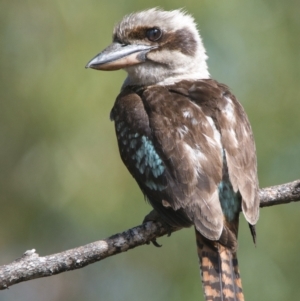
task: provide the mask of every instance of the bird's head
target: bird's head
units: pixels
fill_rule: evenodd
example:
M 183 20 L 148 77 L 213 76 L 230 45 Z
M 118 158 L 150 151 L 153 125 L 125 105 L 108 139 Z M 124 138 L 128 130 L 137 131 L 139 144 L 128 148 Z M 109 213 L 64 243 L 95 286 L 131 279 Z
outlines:
M 113 33 L 113 43 L 105 49 L 90 61 L 86 67 L 101 70 L 114 70 L 123 69 L 129 74 L 123 86 L 130 85 L 142 85 L 165 84 L 173 83 L 180 80 L 187 79 L 198 79 L 209 78 L 208 68 L 206 62 L 207 56 L 194 20 L 192 17 L 181 10 L 165 11 L 155 8 L 125 16 L 121 22 L 115 26 Z

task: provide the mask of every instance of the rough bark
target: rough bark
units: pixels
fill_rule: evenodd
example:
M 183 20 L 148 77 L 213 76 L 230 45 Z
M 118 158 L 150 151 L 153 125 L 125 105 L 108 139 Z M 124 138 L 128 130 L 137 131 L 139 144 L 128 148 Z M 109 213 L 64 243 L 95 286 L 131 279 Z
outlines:
M 55 275 L 63 272 L 81 268 L 85 266 L 108 257 L 128 250 L 147 243 L 156 238 L 167 234 L 170 229 L 166 229 L 159 223 L 148 222 L 146 223 L 110 237 L 106 239 L 95 242 L 69 250 L 59 253 L 43 257 L 41 257 L 33 250 L 26 251 L 23 256 L 15 260 L 11 263 L 0 267 L 0 289 L 2 290 L 17 283 L 33 279 Z M 267 207 L 280 204 L 285 204 L 300 200 L 300 179 L 293 182 L 281 185 L 260 189 L 260 207 Z M 173 228 L 172 232 L 178 230 Z

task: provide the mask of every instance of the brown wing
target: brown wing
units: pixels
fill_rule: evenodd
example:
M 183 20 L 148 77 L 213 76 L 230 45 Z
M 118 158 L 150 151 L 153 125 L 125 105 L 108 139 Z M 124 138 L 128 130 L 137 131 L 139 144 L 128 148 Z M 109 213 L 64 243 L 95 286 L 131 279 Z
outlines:
M 241 104 L 237 100 L 234 95 L 230 92 L 228 87 L 213 80 L 204 80 L 196 83 L 190 87 L 188 92 L 192 100 L 201 105 L 205 113 L 213 118 L 217 127 L 221 134 L 221 141 L 225 154 L 228 167 L 229 178 L 235 192 L 239 191 L 242 197 L 242 209 L 248 222 L 253 225 L 257 222 L 259 215 L 259 206 L 257 168 L 255 144 L 250 124 Z
M 220 133 L 216 128 L 211 117 L 205 115 L 201 107 L 190 101 L 188 96 L 166 87 L 154 86 L 145 90 L 142 96 L 146 111 L 149 117 L 149 124 L 152 132 L 155 148 L 163 159 L 167 170 L 166 174 L 167 178 L 166 199 L 162 200 L 162 204 L 166 207 L 170 206 L 175 211 L 183 209 L 185 213 L 191 220 L 199 232 L 209 239 L 214 240 L 218 240 L 223 229 L 223 215 L 219 200 L 218 187 L 222 177 L 222 151 Z M 175 86 L 184 89 L 188 86 L 183 82 Z
M 231 94 L 226 86 L 220 85 L 223 92 L 222 102 L 220 102 L 220 112 L 218 115 L 222 139 L 222 144 L 225 150 L 228 167 L 229 177 L 232 185 L 235 192 L 239 191 L 242 196 L 242 209 L 247 220 L 252 225 L 256 224 L 259 217 L 259 206 L 257 168 L 255 144 L 250 124 L 246 115 L 242 107 L 233 94 Z

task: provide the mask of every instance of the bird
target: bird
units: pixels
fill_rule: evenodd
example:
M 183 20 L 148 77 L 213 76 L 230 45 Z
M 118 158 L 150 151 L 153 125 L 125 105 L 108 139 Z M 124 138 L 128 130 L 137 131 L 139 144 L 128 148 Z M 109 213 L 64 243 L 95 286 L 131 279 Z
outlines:
M 249 226 L 255 244 L 256 234 L 255 226 L 259 217 L 259 205 L 256 149 L 250 123 L 242 106 L 227 86 L 211 78 L 207 64 L 207 55 L 194 18 L 182 9 L 166 11 L 160 8 L 152 8 L 127 15 L 114 27 L 112 43 L 88 62 L 86 68 L 109 71 L 122 69 L 127 72 L 127 76 L 116 99 L 109 117 L 114 123 L 121 159 L 137 183 L 142 192 L 152 207 L 157 218 L 170 227 L 184 228 L 194 226 L 196 234 L 196 240 L 205 301 L 240 301 L 244 299 L 237 257 L 239 215 L 241 210 Z

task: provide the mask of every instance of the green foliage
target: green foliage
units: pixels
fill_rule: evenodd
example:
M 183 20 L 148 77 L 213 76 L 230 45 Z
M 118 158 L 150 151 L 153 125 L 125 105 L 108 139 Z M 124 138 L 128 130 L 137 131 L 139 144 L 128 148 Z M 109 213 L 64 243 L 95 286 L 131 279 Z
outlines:
M 100 239 L 139 224 L 150 208 L 144 201 L 141 193 L 119 158 L 113 126 L 109 119 L 110 109 L 125 77 L 125 72 L 98 72 L 83 69 L 86 63 L 110 42 L 113 25 L 127 13 L 150 7 L 140 1 L 34 1 L 2 1 L 0 5 L 0 75 L 0 264 L 8 263 L 34 247 L 41 256 Z M 251 121 L 257 144 L 260 183 L 262 187 L 287 182 L 300 177 L 299 140 L 300 117 L 300 7 L 298 1 L 258 0 L 243 2 L 235 0 L 227 1 L 203 1 L 185 0 L 185 7 L 196 19 L 209 55 L 209 64 L 212 77 L 229 85 L 245 107 Z M 2 301 L 25 300 L 87 300 L 144 300 L 200 300 L 202 296 L 193 230 L 189 229 L 160 240 L 164 247 L 159 249 L 149 246 L 142 247 L 78 271 L 16 285 L 0 295 Z M 247 300 L 297 300 L 299 295 L 299 255 L 300 239 L 296 229 L 300 224 L 298 203 L 262 210 L 258 228 L 258 247 L 254 248 L 245 220 L 241 218 L 239 257 L 244 289 Z M 172 10 L 183 5 L 182 1 L 155 1 L 150 4 Z

